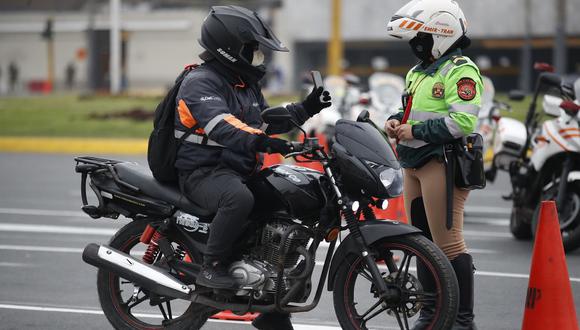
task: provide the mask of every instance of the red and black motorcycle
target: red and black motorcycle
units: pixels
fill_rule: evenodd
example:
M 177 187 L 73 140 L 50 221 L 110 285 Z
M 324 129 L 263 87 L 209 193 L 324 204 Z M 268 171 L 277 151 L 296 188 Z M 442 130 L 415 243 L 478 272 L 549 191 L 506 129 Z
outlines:
M 116 329 L 199 329 L 211 315 L 220 310 L 231 310 L 235 313 L 281 311 L 293 313 L 311 311 L 319 303 L 325 282 L 333 295 L 336 314 L 342 329 L 361 329 L 391 326 L 408 329 L 425 303 L 435 307 L 431 329 L 449 329 L 453 323 L 458 309 L 458 285 L 450 263 L 443 253 L 416 228 L 396 221 L 376 220 L 370 206 L 382 205 L 386 199 L 400 195 L 402 188 L 401 169 L 385 136 L 368 118 L 368 113 L 363 112 L 357 121 L 339 120 L 336 124 L 334 142 L 328 155 L 315 138 L 293 143 L 296 152 L 287 156 L 319 162 L 323 165 L 324 173 L 293 165 L 276 165 L 265 169 L 248 185 L 255 195 L 256 205 L 242 239 L 235 245 L 236 256 L 229 269 L 238 284 L 233 290 L 214 290 L 195 285 L 213 215 L 191 203 L 173 186 L 162 185 L 154 179 L 148 169 L 135 163 L 91 157 L 77 157 L 76 171 L 82 174 L 82 209 L 93 218 L 116 218 L 121 215 L 132 220 L 113 236 L 108 245 L 88 244 L 82 260 L 99 268 L 97 284 L 100 303 L 107 318 Z M 263 116 L 266 123 L 292 120 L 284 107 L 265 110 Z M 416 274 L 416 263 L 421 263 L 432 277 L 435 289 L 427 292 Z M 317 285 L 313 286 L 316 251 L 327 249 Z M 87 182 L 96 195 L 96 204 L 90 206 L 86 191 Z M 348 230 L 348 234 L 338 244 L 340 233 Z

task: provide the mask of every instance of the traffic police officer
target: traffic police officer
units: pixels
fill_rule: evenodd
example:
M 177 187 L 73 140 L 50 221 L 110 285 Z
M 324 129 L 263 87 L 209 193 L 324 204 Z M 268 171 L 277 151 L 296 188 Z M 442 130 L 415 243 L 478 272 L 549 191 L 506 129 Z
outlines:
M 450 261 L 456 274 L 460 291 L 459 311 L 453 329 L 475 329 L 473 310 L 474 279 L 472 257 L 468 254 L 463 235 L 463 211 L 468 192 L 455 187 L 453 194 L 453 227 L 446 229 L 447 210 L 444 144 L 472 133 L 475 129 L 483 84 L 479 69 L 470 59 L 462 55 L 461 50 L 469 45 L 470 41 L 466 36 L 466 22 L 464 14 L 455 1 L 447 0 L 413 0 L 396 12 L 388 24 L 388 33 L 392 36 L 409 41 L 412 51 L 420 61 L 406 76 L 406 104 L 410 110 L 407 114 L 403 111 L 389 118 L 384 127 L 389 136 L 398 140 L 397 150 L 401 164 L 404 169 L 404 195 L 407 217 L 443 250 Z M 433 303 L 424 303 L 419 318 L 412 329 L 429 329 L 434 311 Z M 432 279 L 422 264 L 417 263 L 418 277 L 425 291 L 435 291 Z
M 268 107 L 258 84 L 266 72 L 263 51 L 264 47 L 274 51 L 288 51 L 264 21 L 254 12 L 238 6 L 214 6 L 203 22 L 200 43 L 205 50 L 200 56 L 205 62 L 190 72 L 184 79 L 176 98 L 175 136 L 179 138 L 189 130 L 194 129 L 195 133 L 187 136 L 178 151 L 175 165 L 178 170 L 181 190 L 192 202 L 216 214 L 212 221 L 204 255 L 204 263 L 195 283 L 205 287 L 226 289 L 234 287 L 234 281 L 227 270 L 233 244 L 242 233 L 254 204 L 254 196 L 245 183 L 254 174 L 261 169 L 261 152 L 285 154 L 291 152 L 291 145 L 285 140 L 270 137 L 267 135 L 287 132 L 294 127 L 290 123 L 265 125 L 261 117 L 261 112 Z M 320 87 L 310 93 L 303 102 L 290 104 L 286 106 L 294 121 L 300 124 L 330 105 L 330 95 Z M 264 313 L 252 323 L 258 328 L 287 330 L 293 329 L 288 314 Z

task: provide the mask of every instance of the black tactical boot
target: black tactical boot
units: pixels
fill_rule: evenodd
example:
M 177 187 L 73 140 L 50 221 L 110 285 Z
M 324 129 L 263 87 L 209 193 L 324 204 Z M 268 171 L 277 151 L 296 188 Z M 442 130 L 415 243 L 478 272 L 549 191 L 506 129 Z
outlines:
M 230 275 L 227 268 L 222 262 L 213 260 L 205 261 L 196 280 L 196 284 L 206 287 L 210 288 L 221 289 L 228 289 L 233 288 L 235 283 L 233 278 Z
M 434 301 L 425 301 L 420 311 L 419 317 L 413 326 L 412 330 L 420 330 L 427 329 L 431 323 L 434 316 L 435 308 Z M 420 262 L 417 262 L 417 272 L 418 278 L 420 282 L 424 292 L 435 293 L 436 291 L 435 284 L 432 276 L 424 264 Z
M 451 261 L 453 267 L 458 281 L 460 293 L 459 308 L 458 315 L 454 324 L 451 330 L 477 330 L 474 320 L 473 308 L 474 306 L 474 270 L 472 256 L 464 253 L 459 255 Z
M 290 320 L 290 314 L 286 313 L 272 312 L 264 313 L 259 315 L 251 324 L 256 328 L 262 330 L 294 330 Z

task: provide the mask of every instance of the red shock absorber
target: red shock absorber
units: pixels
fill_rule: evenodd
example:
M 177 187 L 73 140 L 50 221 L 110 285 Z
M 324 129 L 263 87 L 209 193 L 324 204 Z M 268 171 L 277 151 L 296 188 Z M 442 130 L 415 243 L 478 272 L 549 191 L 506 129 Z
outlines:
M 147 249 L 142 259 L 145 263 L 150 264 L 152 264 L 155 260 L 159 252 L 158 240 L 164 237 L 159 231 L 155 231 L 150 241 Z

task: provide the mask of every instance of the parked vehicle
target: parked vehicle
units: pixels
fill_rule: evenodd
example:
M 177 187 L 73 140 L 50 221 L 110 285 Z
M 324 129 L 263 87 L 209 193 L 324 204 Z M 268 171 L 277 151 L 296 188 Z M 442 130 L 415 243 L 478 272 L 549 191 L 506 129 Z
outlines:
M 510 219 L 510 229 L 515 238 L 527 239 L 533 236 L 537 224 L 540 200 L 555 200 L 557 204 L 563 243 L 566 251 L 572 251 L 580 246 L 580 150 L 579 103 L 573 101 L 576 97 L 572 86 L 562 83 L 561 77 L 549 72 L 544 72 L 539 75 L 534 94 L 524 123 L 508 118 L 501 118 L 498 123 L 498 135 L 495 140 L 493 164 L 494 168 L 509 171 L 513 192 L 505 198 L 514 202 Z M 537 100 L 543 87 L 549 87 L 549 94 L 545 95 L 543 101 L 543 113 L 552 118 L 542 123 L 540 115 L 536 112 Z M 557 96 L 549 95 L 554 92 Z
M 235 244 L 237 253 L 229 271 L 238 282 L 234 290 L 214 290 L 195 285 L 213 215 L 184 199 L 177 187 L 158 184 L 147 169 L 135 163 L 91 157 L 77 157 L 76 172 L 81 173 L 83 210 L 93 218 L 124 216 L 132 220 L 112 237 L 108 245 L 89 244 L 84 251 L 82 259 L 98 268 L 97 285 L 102 310 L 116 329 L 158 329 L 169 327 L 176 329 L 199 329 L 214 312 L 228 309 L 236 313 L 278 311 L 297 313 L 312 310 L 319 303 L 324 285 L 333 292 L 334 308 L 342 329 L 361 329 L 392 326 L 407 330 L 425 301 L 435 301 L 432 329 L 449 329 L 453 325 L 458 306 L 458 285 L 451 265 L 443 253 L 416 228 L 399 222 L 376 220 L 370 206 L 381 205 L 383 200 L 402 194 L 401 170 L 392 149 L 381 132 L 363 113 L 357 121 L 341 120 L 337 122 L 332 150 L 328 155 L 313 137 L 302 143 L 294 142 L 295 152 L 287 156 L 322 162 L 324 174 L 298 166 L 276 165 L 263 170 L 257 179 L 249 184 L 255 196 L 256 205 L 242 239 Z M 431 274 L 438 292 L 426 292 L 411 265 L 418 262 L 424 264 Z M 324 239 L 329 242 L 316 288 L 313 279 L 316 252 L 323 247 Z M 292 119 L 285 108 L 275 108 L 263 112 L 266 123 Z M 88 204 L 86 182 L 96 194 L 97 205 Z M 349 233 L 337 244 L 340 233 L 348 229 Z
M 478 114 L 478 121 L 476 129 L 476 132 L 482 135 L 484 143 L 484 169 L 488 180 L 492 182 L 494 181 L 497 174 L 497 168 L 493 166 L 493 147 L 497 136 L 498 122 L 501 118 L 501 111 L 511 111 L 511 106 L 508 104 L 495 99 L 495 88 L 491 79 L 485 76 L 482 76 L 484 85 L 482 96 L 482 102 L 481 109 Z
M 385 123 L 390 116 L 400 111 L 402 107 L 401 98 L 405 88 L 405 82 L 402 77 L 390 73 L 378 72 L 371 75 L 368 82 L 369 86 L 369 91 L 362 94 L 357 105 L 354 105 L 352 112 L 357 114 L 363 109 L 367 109 L 370 113 L 370 117 L 374 122 L 381 123 Z

